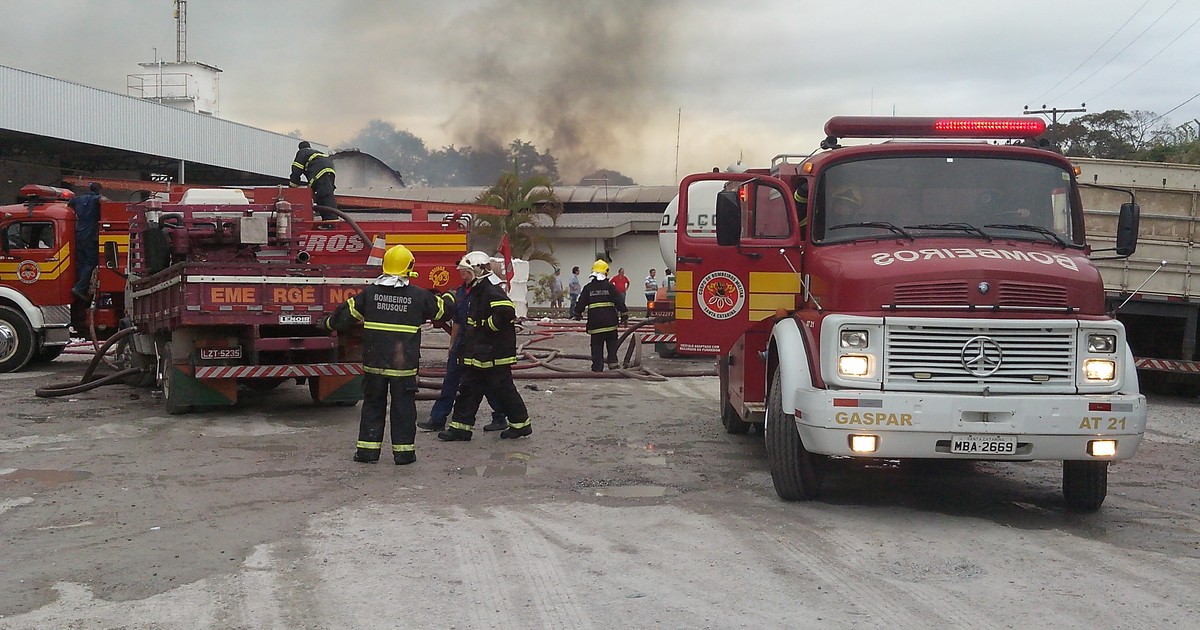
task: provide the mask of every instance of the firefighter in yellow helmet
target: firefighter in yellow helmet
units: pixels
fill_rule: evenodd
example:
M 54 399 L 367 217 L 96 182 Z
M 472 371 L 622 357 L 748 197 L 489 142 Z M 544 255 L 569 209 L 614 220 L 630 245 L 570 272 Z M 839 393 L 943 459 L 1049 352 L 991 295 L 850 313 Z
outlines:
M 628 311 L 623 297 L 607 277 L 609 266 L 604 260 L 598 260 L 593 264 L 589 282 L 584 286 L 579 300 L 573 310 L 573 314 L 577 320 L 586 311 L 587 317 L 586 330 L 590 336 L 591 352 L 591 369 L 594 373 L 603 371 L 606 361 L 609 369 L 617 369 L 619 365 L 617 359 L 619 318 Z
M 398 466 L 415 462 L 416 405 L 415 400 L 421 341 L 421 325 L 427 321 L 442 322 L 452 317 L 454 310 L 453 294 L 438 295 L 410 283 L 416 275 L 414 254 L 401 244 L 387 249 L 383 259 L 383 273 L 360 293 L 350 298 L 323 321 L 324 328 L 345 331 L 361 322 L 363 329 L 363 399 L 358 440 L 353 461 L 371 464 L 379 460 L 391 394 L 391 440 L 394 461 Z
M 844 187 L 834 190 L 829 199 L 825 224 L 826 230 L 838 225 L 852 224 L 859 222 L 858 215 L 864 205 L 861 194 L 855 187 Z
M 502 413 L 507 417 L 508 425 L 499 435 L 503 440 L 529 436 L 532 432 L 528 410 L 513 381 L 512 367 L 516 362 L 516 316 L 513 302 L 499 285 L 500 281 L 491 269 L 491 256 L 481 251 L 472 251 L 463 256 L 458 265 L 463 274 L 470 277 L 466 297 L 466 323 L 461 332 L 463 338 L 460 356 L 464 370 L 450 421 L 437 437 L 444 441 L 468 441 L 472 439 L 476 413 L 486 392 L 491 392 Z

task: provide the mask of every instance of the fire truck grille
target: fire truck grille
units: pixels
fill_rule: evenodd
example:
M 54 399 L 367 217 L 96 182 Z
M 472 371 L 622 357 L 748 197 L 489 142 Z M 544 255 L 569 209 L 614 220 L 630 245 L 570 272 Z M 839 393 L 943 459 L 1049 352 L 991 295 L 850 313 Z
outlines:
M 893 298 L 895 304 L 900 306 L 911 305 L 946 304 L 963 305 L 968 304 L 968 290 L 967 283 L 962 281 L 947 281 L 896 285 L 894 289 Z
M 929 389 L 950 384 L 1036 386 L 1040 389 L 1073 388 L 1076 362 L 1076 331 L 1074 327 L 1052 326 L 1034 328 L 998 327 L 971 325 L 925 325 L 889 322 L 886 329 L 885 386 L 901 389 Z
M 998 291 L 998 304 L 1002 306 L 1037 307 L 1068 307 L 1067 290 L 1063 287 L 1025 283 L 1005 282 L 1000 284 Z

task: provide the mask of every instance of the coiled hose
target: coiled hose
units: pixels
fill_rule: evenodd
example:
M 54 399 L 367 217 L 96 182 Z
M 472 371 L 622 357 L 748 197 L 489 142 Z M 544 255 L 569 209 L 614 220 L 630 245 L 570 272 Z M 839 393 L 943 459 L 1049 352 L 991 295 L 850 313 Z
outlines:
M 124 382 L 124 379 L 140 375 L 144 372 L 144 368 L 126 368 L 102 377 L 96 377 L 94 373 L 110 348 L 135 332 L 136 328 L 130 327 L 119 331 L 107 340 L 97 350 L 90 362 L 79 382 L 55 384 L 35 389 L 35 396 L 45 398 L 76 394 L 116 382 Z

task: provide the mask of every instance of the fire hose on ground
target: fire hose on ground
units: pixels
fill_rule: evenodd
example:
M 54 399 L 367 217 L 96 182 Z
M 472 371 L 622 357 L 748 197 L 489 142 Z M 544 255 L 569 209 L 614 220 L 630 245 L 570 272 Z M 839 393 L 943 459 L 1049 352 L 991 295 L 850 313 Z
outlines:
M 79 382 L 56 384 L 36 389 L 34 395 L 44 398 L 75 394 L 83 392 L 113 383 L 124 383 L 126 379 L 143 374 L 143 368 L 126 368 L 102 377 L 96 377 L 94 373 L 110 348 L 121 342 L 137 330 L 131 327 L 119 331 L 99 346 Z

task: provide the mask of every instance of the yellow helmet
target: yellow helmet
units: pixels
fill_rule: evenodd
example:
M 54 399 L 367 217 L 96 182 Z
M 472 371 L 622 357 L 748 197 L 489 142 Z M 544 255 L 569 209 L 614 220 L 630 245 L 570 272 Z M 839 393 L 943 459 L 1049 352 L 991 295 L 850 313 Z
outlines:
M 608 263 L 603 260 L 596 260 L 592 266 L 592 273 L 598 273 L 607 275 L 609 268 Z
M 415 258 L 409 249 L 402 245 L 395 245 L 388 249 L 385 254 L 383 260 L 383 270 L 384 274 L 400 277 L 414 277 L 418 275 L 414 270 L 415 264 Z

